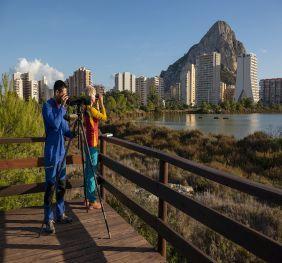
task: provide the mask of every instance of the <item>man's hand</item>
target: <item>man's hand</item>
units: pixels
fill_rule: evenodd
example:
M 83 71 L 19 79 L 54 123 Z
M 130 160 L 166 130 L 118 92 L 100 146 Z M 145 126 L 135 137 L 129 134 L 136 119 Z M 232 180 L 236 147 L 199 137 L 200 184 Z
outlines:
M 66 102 L 68 99 L 69 98 L 68 95 L 64 94 L 66 95 L 63 95 L 61 99 L 62 99 L 62 106 L 65 107 L 66 103 Z

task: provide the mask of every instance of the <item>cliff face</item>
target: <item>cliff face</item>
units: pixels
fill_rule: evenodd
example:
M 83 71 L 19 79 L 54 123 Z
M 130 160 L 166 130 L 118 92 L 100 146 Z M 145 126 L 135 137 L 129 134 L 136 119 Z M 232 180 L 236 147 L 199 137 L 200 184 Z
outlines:
M 237 56 L 245 53 L 245 49 L 243 43 L 237 40 L 234 32 L 231 28 L 226 22 L 222 21 L 217 21 L 209 30 L 200 41 L 198 44 L 192 46 L 186 54 L 171 65 L 169 66 L 167 70 L 161 72 L 160 76 L 164 78 L 165 85 L 167 88 L 171 85 L 176 83 L 180 81 L 180 73 L 183 67 L 190 63 L 196 64 L 196 57 L 203 53 L 207 53 L 215 51 L 221 53 L 222 74 L 222 78 L 226 79 L 234 80 L 235 75 L 237 67 Z

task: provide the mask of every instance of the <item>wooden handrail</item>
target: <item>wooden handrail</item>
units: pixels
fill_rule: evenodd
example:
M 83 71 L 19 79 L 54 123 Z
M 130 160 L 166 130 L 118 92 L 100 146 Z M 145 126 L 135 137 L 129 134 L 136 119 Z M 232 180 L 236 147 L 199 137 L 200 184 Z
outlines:
M 45 142 L 45 137 L 22 137 L 20 138 L 0 138 L 0 144 L 4 144 L 19 143 L 28 143 L 41 142 Z
M 18 195 L 28 194 L 44 192 L 45 190 L 45 183 L 43 182 L 41 183 L 26 184 L 16 185 L 0 186 L 0 197 L 4 197 Z M 70 179 L 72 180 L 67 180 L 66 185 L 66 189 L 79 188 L 83 187 L 83 180 L 81 179 Z
M 282 190 L 280 189 L 254 182 L 244 178 L 228 173 L 209 167 L 208 166 L 191 161 L 176 155 L 171 155 L 163 152 L 159 150 L 144 146 L 139 145 L 128 141 L 113 137 L 100 136 L 100 139 L 107 141 L 113 144 L 121 146 L 158 159 L 169 163 L 182 169 L 186 170 L 210 180 L 251 195 L 262 199 L 266 201 L 275 203 L 282 206 Z
M 158 182 L 137 172 L 114 160 L 103 154 L 99 154 L 99 158 L 102 165 L 107 167 L 134 183 L 155 195 L 159 198 L 159 203 L 164 204 L 166 201 L 176 208 L 231 240 L 263 259 L 272 262 L 278 262 L 282 261 L 282 245 L 261 233 L 238 222 L 196 201 L 191 198 L 177 192 L 166 185 L 166 181 L 162 182 Z M 113 144 L 159 159 L 161 164 L 168 163 L 189 171 L 218 183 L 249 194 L 266 201 L 272 202 L 281 205 L 282 203 L 282 191 L 276 188 L 264 185 L 227 173 L 194 162 L 178 156 L 172 156 L 161 151 L 113 137 L 100 136 L 101 142 L 106 141 Z M 166 237 L 155 228 L 159 235 L 158 250 L 161 254 L 165 254 L 164 242 L 161 240 Z M 163 207 L 159 207 L 159 216 L 162 211 Z M 166 214 L 163 214 L 163 223 L 166 219 Z M 160 166 L 160 173 L 162 173 L 162 169 Z
M 175 247 L 184 255 L 188 257 L 193 262 L 216 262 L 208 256 L 190 242 L 186 240 L 169 226 L 164 221 L 157 217 L 152 215 L 152 214 L 128 197 L 114 186 L 107 180 L 103 177 L 102 179 L 104 187 L 126 206 L 130 209 L 155 230 L 159 235 L 163 237 L 168 241 Z
M 200 222 L 229 239 L 245 248 L 256 255 L 270 262 L 277 262 L 274 260 L 280 258 L 282 261 L 282 245 L 268 237 L 234 220 L 227 216 L 220 213 L 215 210 L 204 205 L 199 202 L 172 189 L 163 183 L 154 180 L 149 177 L 145 176 L 138 172 L 104 155 L 100 155 L 100 161 L 106 166 L 115 172 L 116 172 L 140 187 L 150 192 L 156 196 L 169 203 L 174 207 L 180 210 L 189 216 Z
M 9 169 L 17 169 L 30 168 L 43 167 L 44 165 L 44 157 L 38 157 L 36 158 L 30 158 L 16 159 L 0 160 L 0 170 Z M 68 155 L 66 159 L 66 163 L 67 165 L 72 164 L 80 164 L 82 163 L 80 155 Z

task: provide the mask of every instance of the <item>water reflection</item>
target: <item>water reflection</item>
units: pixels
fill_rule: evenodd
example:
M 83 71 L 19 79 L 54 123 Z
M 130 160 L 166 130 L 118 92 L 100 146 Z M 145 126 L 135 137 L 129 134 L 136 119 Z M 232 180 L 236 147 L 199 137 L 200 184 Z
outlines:
M 151 115 L 143 119 L 136 120 L 136 122 L 141 123 L 153 124 L 157 125 L 164 126 L 175 129 L 187 129 L 189 130 L 198 129 L 205 133 L 211 133 L 220 134 L 233 135 L 237 138 L 242 138 L 256 131 L 263 131 L 270 134 L 275 135 L 281 135 L 282 127 L 282 114 L 219 114 L 221 115 L 213 114 L 195 114 L 173 113 L 163 113 L 158 115 Z

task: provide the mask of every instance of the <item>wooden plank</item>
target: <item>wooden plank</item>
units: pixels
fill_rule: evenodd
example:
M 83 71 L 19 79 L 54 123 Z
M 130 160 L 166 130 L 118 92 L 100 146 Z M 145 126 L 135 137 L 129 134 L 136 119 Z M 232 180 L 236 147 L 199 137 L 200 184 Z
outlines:
M 197 163 L 186 159 L 176 155 L 174 156 L 155 149 L 149 147 L 143 146 L 124 140 L 118 138 L 112 137 L 100 136 L 101 139 L 109 142 L 146 155 L 167 162 L 180 168 L 186 170 L 213 181 L 229 187 L 262 199 L 266 201 L 272 202 L 282 206 L 282 190 L 280 189 L 258 183 L 252 181 L 238 176 L 215 169 L 202 164 Z
M 0 144 L 4 144 L 19 143 L 28 143 L 41 142 L 45 142 L 45 137 L 22 137 L 20 138 L 0 138 Z
M 196 247 L 191 243 L 185 239 L 160 219 L 152 215 L 146 210 L 133 201 L 120 191 L 116 188 L 108 181 L 104 178 L 104 187 L 111 193 L 120 201 L 135 213 L 156 231 L 176 248 L 180 250 L 182 254 L 189 257 L 192 262 L 214 262 L 212 259 Z
M 110 255 L 122 253 L 122 247 L 126 246 L 130 248 L 134 243 L 140 239 L 136 232 L 132 232 L 124 235 L 120 238 L 116 240 L 112 240 L 104 245 L 100 245 L 96 240 L 92 242 L 87 242 L 69 250 L 65 249 L 63 253 L 64 261 L 78 262 L 82 259 L 85 263 L 88 260 L 95 261 L 102 253 L 107 262 Z M 56 261 L 57 256 L 52 256 L 52 260 Z M 109 249 L 112 247 L 112 250 Z
M 95 225 L 95 230 L 99 231 L 101 230 L 105 231 L 105 224 L 101 216 L 98 217 L 96 216 L 92 218 L 90 217 L 81 220 L 81 214 L 79 214 L 79 220 L 74 220 L 73 224 L 60 225 L 56 225 L 56 233 L 66 232 L 71 230 L 72 233 L 79 234 L 79 230 L 82 226 L 89 226 Z M 0 228 L 8 235 L 14 231 L 19 231 L 23 234 L 29 233 L 31 228 L 38 228 L 38 233 L 34 233 L 34 237 L 37 237 L 40 229 L 43 217 L 43 213 L 40 219 L 42 220 L 37 220 L 36 223 L 32 222 L 26 222 L 26 220 L 22 220 L 22 223 L 7 223 L 4 228 Z M 113 212 L 111 212 L 106 214 L 111 221 L 111 227 L 115 226 L 114 227 L 125 224 L 124 222 L 120 220 L 120 216 Z M 13 241 L 13 239 L 17 239 L 17 236 L 9 236 L 9 241 Z M 3 242 L 7 239 L 4 235 L 0 237 L 0 241 Z M 46 238 L 44 234 L 40 240 L 43 243 Z M 4 243 L 0 244 L 0 248 L 3 244 L 4 247 Z M 35 241 L 36 244 L 36 240 Z
M 134 262 L 134 256 L 140 251 L 142 251 L 144 257 L 148 253 L 154 253 L 156 257 L 162 258 L 164 262 L 164 260 L 144 239 L 135 233 L 135 235 L 131 235 L 117 243 L 112 243 L 108 245 L 102 245 L 98 244 L 103 253 L 106 258 L 107 262 L 112 262 L 117 259 L 122 262 L 125 257 L 129 255 L 133 256 L 132 262 Z M 88 250 L 90 251 L 85 251 L 80 255 L 76 255 L 76 257 L 72 257 L 69 262 L 81 262 L 96 261 L 96 254 L 94 250 Z
M 167 186 L 148 177 L 143 175 L 128 167 L 105 156 L 101 156 L 102 160 L 107 167 L 120 174 L 132 182 L 161 198 L 176 208 L 219 233 L 250 251 L 251 252 L 265 260 L 276 262 L 282 261 L 282 245 L 261 233 L 246 226 L 218 212 L 217 211 L 202 204 L 185 195 L 181 194 Z M 109 184 L 104 180 L 107 186 Z M 111 185 L 111 190 L 114 190 Z
M 44 167 L 44 157 L 40 157 L 36 158 L 30 158 L 18 159 L 0 160 L 0 170 L 10 169 L 14 169 L 33 168 Z M 80 155 L 68 155 L 66 159 L 66 163 L 67 165 L 72 164 L 80 164 L 82 163 Z
M 39 221 L 24 224 L 25 219 L 38 219 L 42 218 L 42 209 L 35 208 L 35 213 L 30 208 L 9 212 L 1 215 L 4 222 L 18 218 L 16 222 L 6 223 L 7 227 L 4 234 L 11 233 L 19 236 L 5 236 L 6 248 L 4 242 L 4 251 L 2 240 L 0 243 L 0 249 L 6 257 L 2 258 L 3 262 L 23 262 L 38 261 L 42 262 L 59 261 L 59 260 L 66 261 L 70 259 L 76 262 L 77 260 L 86 259 L 104 262 L 109 261 L 120 256 L 127 257 L 128 253 L 135 254 L 144 246 L 148 245 L 148 250 L 153 251 L 153 248 L 140 236 L 134 230 L 130 225 L 111 208 L 105 203 L 105 207 L 112 235 L 112 239 L 101 239 L 97 238 L 97 233 L 103 231 L 106 237 L 106 231 L 101 212 L 97 210 L 87 213 L 82 210 L 81 202 L 72 202 L 68 209 L 68 214 L 73 215 L 75 220 L 73 224 L 67 225 L 61 225 L 57 229 L 56 235 L 44 235 L 39 239 L 29 236 L 23 235 L 29 232 L 27 228 L 31 227 L 35 228 L 41 226 Z M 19 220 L 22 220 L 24 225 L 27 229 L 23 231 L 21 229 L 22 225 Z M 17 218 L 20 213 L 23 217 Z
M 45 190 L 45 184 L 43 181 L 42 183 L 24 184 L 19 185 L 3 186 L 0 187 L 0 197 L 4 197 L 16 195 L 30 194 L 35 193 L 44 192 Z M 74 179 L 70 180 L 67 180 L 66 185 L 66 189 L 78 188 L 83 187 L 83 180 L 81 179 Z
M 99 230 L 97 229 L 95 224 L 90 224 L 85 228 L 84 224 L 79 227 L 73 230 L 72 229 L 61 231 L 57 231 L 56 235 L 50 236 L 43 236 L 39 239 L 31 237 L 27 240 L 22 238 L 17 240 L 17 244 L 9 244 L 8 248 L 5 251 L 5 260 L 9 261 L 15 259 L 26 257 L 30 259 L 35 259 L 42 254 L 48 258 L 53 257 L 59 256 L 63 254 L 74 253 L 90 246 L 93 247 L 93 242 L 97 244 L 97 234 Z M 128 235 L 136 235 L 132 229 L 128 229 L 128 225 L 121 227 L 120 222 L 114 222 L 112 226 L 113 234 L 113 239 L 109 240 L 107 237 L 105 228 L 100 228 L 100 232 L 100 234 L 104 232 L 105 241 L 103 242 L 108 242 L 110 244 L 114 241 L 124 238 Z M 28 241 L 28 244 L 23 244 L 22 245 L 23 241 Z M 118 216 L 112 219 L 118 220 Z M 15 249 L 19 249 L 15 254 Z M 100 237 L 104 237 L 101 234 Z M 27 248 L 27 250 L 23 249 Z

